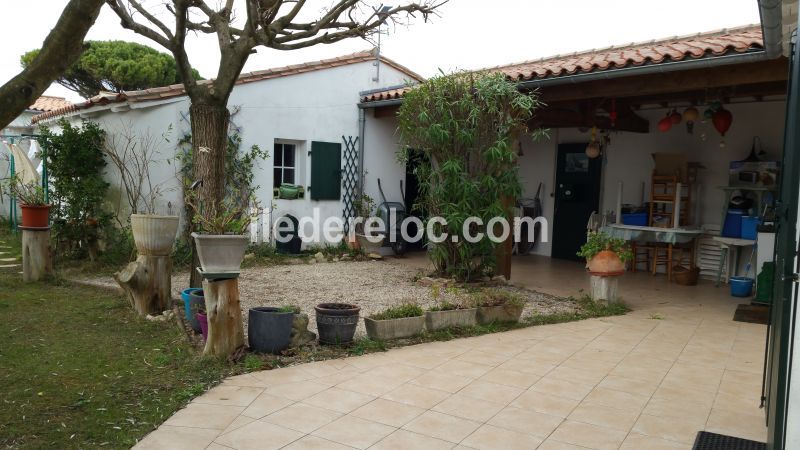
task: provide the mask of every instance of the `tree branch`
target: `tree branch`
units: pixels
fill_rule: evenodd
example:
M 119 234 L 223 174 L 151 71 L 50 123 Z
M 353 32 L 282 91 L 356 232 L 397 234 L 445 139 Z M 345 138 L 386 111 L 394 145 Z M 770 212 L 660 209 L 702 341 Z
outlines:
M 173 43 L 171 39 L 150 28 L 135 21 L 123 3 L 123 0 L 107 0 L 106 2 L 119 18 L 123 27 L 154 41 L 166 49 L 173 51 Z

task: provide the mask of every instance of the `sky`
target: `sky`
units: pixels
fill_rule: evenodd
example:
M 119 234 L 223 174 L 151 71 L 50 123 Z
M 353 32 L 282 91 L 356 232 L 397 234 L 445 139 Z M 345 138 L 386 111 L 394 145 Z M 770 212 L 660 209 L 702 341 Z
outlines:
M 457 69 L 476 69 L 578 51 L 759 23 L 758 0 L 672 0 L 668 2 L 648 0 L 451 0 L 440 9 L 440 17 L 433 17 L 425 24 L 420 17 L 407 26 L 389 26 L 382 38 L 382 54 L 425 76 Z M 28 50 L 38 48 L 58 18 L 67 0 L 0 0 L 0 17 L 4 18 L 0 33 L 0 83 L 5 83 L 20 70 L 19 57 Z M 333 57 L 371 48 L 371 44 L 359 38 L 337 43 L 293 51 L 283 51 L 261 48 L 248 61 L 244 72 Z M 193 66 L 206 78 L 212 78 L 218 69 L 217 41 L 207 36 L 190 36 L 187 49 Z M 131 40 L 162 50 L 156 44 L 121 27 L 117 18 L 106 6 L 86 38 L 93 40 Z M 79 101 L 80 96 L 54 83 L 45 93 Z M 310 11 L 316 11 L 333 0 L 310 0 Z M 410 0 L 383 0 L 386 5 L 397 5 Z M 153 5 L 163 4 L 163 0 L 153 0 Z M 208 0 L 211 5 L 220 0 Z

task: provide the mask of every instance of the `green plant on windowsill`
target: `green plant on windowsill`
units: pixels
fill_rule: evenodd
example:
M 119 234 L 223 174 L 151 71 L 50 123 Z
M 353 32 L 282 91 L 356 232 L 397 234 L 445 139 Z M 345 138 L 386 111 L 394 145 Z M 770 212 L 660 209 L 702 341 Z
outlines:
M 603 232 L 590 232 L 587 237 L 587 242 L 581 246 L 577 256 L 585 258 L 587 261 L 592 259 L 596 255 L 602 251 L 609 250 L 617 254 L 621 261 L 624 263 L 633 259 L 633 254 L 629 246 L 624 239 L 614 238 Z

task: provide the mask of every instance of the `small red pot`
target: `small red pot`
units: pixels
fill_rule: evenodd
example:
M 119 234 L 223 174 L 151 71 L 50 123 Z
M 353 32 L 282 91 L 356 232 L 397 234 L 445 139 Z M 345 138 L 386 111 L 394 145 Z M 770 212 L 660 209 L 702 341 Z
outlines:
M 49 226 L 49 213 L 50 205 L 27 205 L 24 204 L 20 205 L 22 212 L 22 227 L 41 228 L 45 228 Z

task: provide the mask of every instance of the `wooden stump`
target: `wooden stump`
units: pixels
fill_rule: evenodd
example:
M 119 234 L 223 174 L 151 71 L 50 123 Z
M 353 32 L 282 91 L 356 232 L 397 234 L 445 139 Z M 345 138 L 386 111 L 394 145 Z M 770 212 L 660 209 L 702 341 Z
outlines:
M 28 282 L 38 281 L 46 276 L 53 274 L 50 239 L 50 232 L 49 228 L 43 229 L 33 229 L 21 227 L 23 231 L 22 238 L 22 251 L 23 281 Z
M 600 301 L 608 303 L 616 303 L 618 300 L 618 276 L 603 276 L 591 275 L 590 281 L 591 293 L 591 298 L 596 301 Z
M 168 309 L 171 298 L 171 284 L 172 262 L 170 256 L 139 255 L 136 261 L 130 263 L 122 270 L 113 275 L 115 279 L 125 292 L 131 304 L 140 316 L 145 316 L 149 314 L 160 315 L 164 310 Z
M 203 280 L 203 288 L 205 300 L 208 325 L 208 335 L 203 354 L 219 357 L 227 357 L 233 354 L 236 350 L 244 345 L 244 336 L 238 284 L 238 278 L 219 280 Z

